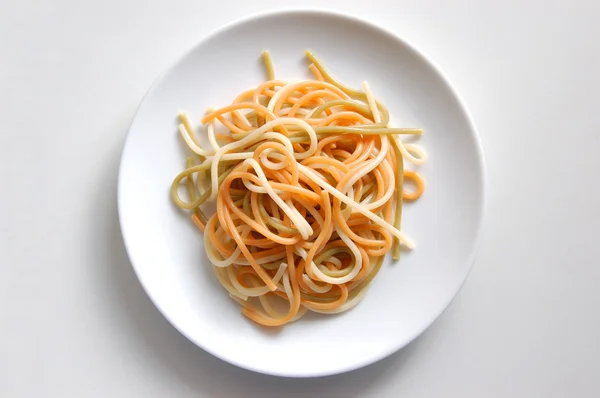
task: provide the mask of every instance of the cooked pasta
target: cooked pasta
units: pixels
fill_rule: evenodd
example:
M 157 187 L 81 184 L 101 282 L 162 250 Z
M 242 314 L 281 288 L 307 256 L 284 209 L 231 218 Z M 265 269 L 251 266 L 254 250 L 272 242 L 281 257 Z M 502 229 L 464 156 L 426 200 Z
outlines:
M 289 82 L 276 79 L 270 54 L 265 51 L 263 55 L 268 80 L 236 97 L 231 104 L 219 109 L 209 109 L 201 121 L 206 127 L 208 145 L 202 146 L 186 113 L 180 113 L 179 133 L 193 154 L 187 160 L 186 167 L 172 182 L 171 193 L 174 203 L 181 209 L 191 211 L 192 222 L 204 235 L 205 250 L 220 283 L 233 299 L 241 305 L 243 314 L 260 325 L 279 326 L 298 319 L 307 311 L 330 314 L 349 310 L 362 299 L 368 286 L 379 271 L 386 253 L 391 251 L 394 259 L 399 259 L 401 244 L 408 249 L 415 248 L 412 239 L 400 229 L 403 201 L 416 201 L 424 192 L 425 184 L 417 172 L 404 169 L 404 162 L 420 165 L 426 161 L 426 154 L 418 145 L 401 141 L 401 135 L 421 135 L 420 128 L 391 128 L 389 112 L 374 96 L 366 81 L 359 91 L 348 87 L 333 78 L 311 51 L 306 52 L 312 79 Z M 207 217 L 201 208 L 208 201 L 216 202 L 216 212 Z M 416 189 L 404 190 L 404 181 L 411 181 Z

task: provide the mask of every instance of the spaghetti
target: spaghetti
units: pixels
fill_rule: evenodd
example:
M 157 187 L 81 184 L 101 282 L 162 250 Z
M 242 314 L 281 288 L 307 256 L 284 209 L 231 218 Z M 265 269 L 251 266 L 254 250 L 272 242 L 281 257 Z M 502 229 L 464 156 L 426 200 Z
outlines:
M 243 92 L 229 105 L 216 110 L 210 109 L 201 122 L 206 125 L 209 146 L 203 147 L 185 113 L 180 113 L 179 133 L 194 155 L 187 159 L 186 168 L 172 182 L 171 193 L 174 203 L 182 209 L 192 211 L 192 221 L 204 235 L 205 248 L 219 281 L 233 299 L 241 305 L 243 314 L 261 325 L 280 326 L 299 318 L 307 311 L 331 314 L 346 311 L 357 304 L 380 269 L 386 252 L 392 251 L 394 259 L 399 259 L 401 244 L 412 250 L 414 243 L 400 228 L 403 200 L 416 201 L 424 192 L 424 182 L 416 171 L 404 170 L 404 161 L 418 165 L 426 161 L 426 154 L 418 145 L 401 142 L 400 134 L 420 135 L 421 129 L 390 127 L 389 112 L 374 96 L 365 81 L 360 92 L 336 81 L 311 52 L 306 52 L 314 79 L 291 82 L 276 80 L 270 55 L 266 50 L 263 54 L 268 80 L 255 88 Z M 216 201 L 216 212 L 208 218 L 200 207 L 208 201 Z M 410 180 L 417 189 L 408 192 L 403 189 L 403 180 Z M 187 190 L 187 200 L 179 196 L 180 186 Z M 226 133 L 216 133 L 218 127 Z

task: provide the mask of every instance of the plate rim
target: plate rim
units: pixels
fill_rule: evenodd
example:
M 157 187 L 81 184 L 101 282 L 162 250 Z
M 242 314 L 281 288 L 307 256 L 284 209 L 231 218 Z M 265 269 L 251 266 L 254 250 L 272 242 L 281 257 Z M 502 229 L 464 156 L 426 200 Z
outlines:
M 130 264 L 145 293 L 158 311 L 180 334 L 204 351 L 221 360 L 243 369 L 272 376 L 298 378 L 322 377 L 345 373 L 371 365 L 398 352 L 410 344 L 433 324 L 449 307 L 463 287 L 473 268 L 481 244 L 486 215 L 488 197 L 487 169 L 483 147 L 479 133 L 470 111 L 450 79 L 434 61 L 409 41 L 387 27 L 376 24 L 373 19 L 365 18 L 351 13 L 323 7 L 286 7 L 278 9 L 253 13 L 221 25 L 200 38 L 165 67 L 153 81 L 139 103 L 128 127 L 119 161 L 117 191 L 117 209 L 120 231 Z M 277 369 L 267 370 L 243 363 L 231 358 L 226 358 L 208 346 L 201 343 L 180 328 L 155 299 L 141 277 L 133 259 L 127 237 L 122 206 L 122 178 L 125 155 L 132 136 L 131 131 L 139 115 L 141 109 L 151 95 L 167 74 L 199 46 L 208 41 L 230 30 L 244 25 L 258 19 L 297 14 L 299 13 L 311 14 L 344 20 L 348 22 L 372 29 L 393 39 L 405 47 L 433 70 L 455 99 L 469 127 L 469 133 L 474 140 L 478 163 L 481 171 L 480 186 L 481 207 L 477 217 L 475 237 L 470 254 L 467 259 L 467 270 L 447 303 L 408 338 L 393 345 L 392 349 L 383 354 L 372 357 L 364 361 L 348 366 L 341 366 L 336 369 L 315 373 L 308 371 L 299 372 L 279 371 Z

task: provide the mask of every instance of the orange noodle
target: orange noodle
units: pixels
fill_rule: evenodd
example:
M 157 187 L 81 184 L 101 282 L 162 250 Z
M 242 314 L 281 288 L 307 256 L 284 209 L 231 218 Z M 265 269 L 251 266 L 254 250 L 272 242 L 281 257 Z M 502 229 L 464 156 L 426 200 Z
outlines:
M 402 142 L 401 135 L 421 135 L 419 128 L 395 128 L 390 126 L 388 110 L 374 96 L 366 82 L 357 90 L 344 85 L 334 79 L 312 52 L 306 51 L 312 79 L 289 82 L 276 79 L 269 51 L 262 53 L 268 80 L 236 96 L 232 103 L 219 109 L 209 109 L 201 121 L 205 126 L 209 145 L 202 145 L 186 113 L 180 113 L 179 133 L 193 154 L 187 159 L 186 169 L 177 175 L 170 188 L 174 203 L 183 210 L 190 210 L 192 222 L 204 235 L 205 248 L 219 282 L 234 300 L 242 306 L 242 314 L 263 326 L 280 326 L 298 319 L 308 311 L 328 314 L 346 311 L 357 304 L 380 269 L 385 255 L 391 251 L 394 259 L 399 259 L 401 245 L 408 249 L 414 249 L 414 243 L 400 228 L 403 201 L 416 201 L 425 192 L 424 180 L 416 171 L 405 169 L 405 164 L 422 165 L 427 156 L 419 145 Z M 207 217 L 201 207 L 209 201 L 216 202 L 216 212 Z M 404 190 L 404 181 L 410 181 L 414 189 Z

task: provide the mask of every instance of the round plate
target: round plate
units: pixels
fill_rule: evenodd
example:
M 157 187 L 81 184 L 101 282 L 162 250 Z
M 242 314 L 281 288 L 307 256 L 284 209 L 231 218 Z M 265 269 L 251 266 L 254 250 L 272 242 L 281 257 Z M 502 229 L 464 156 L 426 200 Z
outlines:
M 484 168 L 482 150 L 473 124 L 463 104 L 442 74 L 422 55 L 404 41 L 378 27 L 354 18 L 326 12 L 289 11 L 262 15 L 241 21 L 220 30 L 202 41 L 159 78 L 146 95 L 130 128 L 121 161 L 118 198 L 121 228 L 129 256 L 143 287 L 162 314 L 184 335 L 203 349 L 224 360 L 250 370 L 275 375 L 298 377 L 321 376 L 344 372 L 370 364 L 400 349 L 425 330 L 449 304 L 462 285 L 471 267 L 482 220 L 484 197 Z M 201 235 L 190 222 L 189 215 L 179 211 L 171 202 L 169 192 L 171 181 L 184 167 L 184 148 L 177 133 L 177 112 L 186 109 L 196 123 L 207 108 L 228 105 L 237 94 L 265 80 L 260 54 L 263 49 L 271 50 L 277 78 L 293 80 L 308 77 L 303 50 L 311 48 L 334 75 L 344 83 L 356 87 L 364 80 L 368 81 L 373 92 L 389 108 L 394 126 L 423 127 L 424 135 L 419 141 L 428 153 L 430 161 L 419 169 L 426 181 L 426 192 L 418 202 L 405 206 L 402 229 L 417 242 L 416 250 L 405 254 L 400 262 L 386 261 L 362 302 L 355 308 L 340 315 L 309 315 L 280 329 L 270 330 L 255 325 L 241 314 L 239 305 L 232 300 L 218 282 L 204 251 Z

